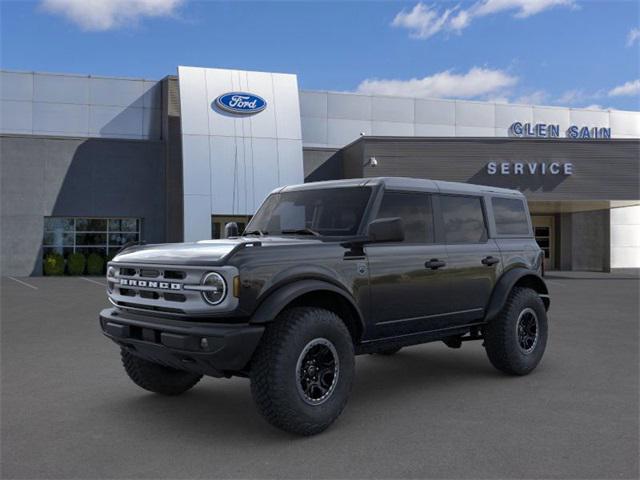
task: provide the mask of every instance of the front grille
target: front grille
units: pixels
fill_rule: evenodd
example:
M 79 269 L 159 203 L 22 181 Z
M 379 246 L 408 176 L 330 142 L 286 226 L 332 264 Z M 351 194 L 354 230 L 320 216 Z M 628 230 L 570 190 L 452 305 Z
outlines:
M 233 283 L 233 279 L 238 270 L 232 266 L 210 267 L 172 266 L 168 268 L 163 266 L 150 264 L 142 265 L 115 262 L 111 266 L 115 267 L 114 276 L 108 278 L 109 295 L 112 302 L 123 308 L 161 312 L 177 315 L 192 316 L 205 316 L 213 311 L 219 311 L 224 308 L 231 310 L 237 305 L 237 299 L 230 293 L 223 303 L 215 308 L 205 302 L 199 290 L 185 288 L 185 286 L 199 286 L 205 274 L 214 270 L 222 274 L 229 288 Z

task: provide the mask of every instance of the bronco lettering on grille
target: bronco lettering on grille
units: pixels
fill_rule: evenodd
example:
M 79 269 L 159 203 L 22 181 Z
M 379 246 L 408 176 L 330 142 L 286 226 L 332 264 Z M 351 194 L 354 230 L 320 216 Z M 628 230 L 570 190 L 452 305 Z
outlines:
M 179 290 L 182 288 L 182 284 L 178 283 L 163 282 L 142 280 L 132 279 L 120 279 L 120 285 L 123 286 L 135 287 L 150 288 L 154 288 L 174 290 Z

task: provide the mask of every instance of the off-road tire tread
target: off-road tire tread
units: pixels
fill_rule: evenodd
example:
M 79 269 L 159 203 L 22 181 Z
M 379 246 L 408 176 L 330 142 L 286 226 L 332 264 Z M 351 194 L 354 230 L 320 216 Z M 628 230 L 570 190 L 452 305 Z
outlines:
M 164 395 L 171 396 L 179 395 L 190 389 L 198 383 L 203 376 L 195 373 L 178 370 L 154 363 L 138 357 L 122 348 L 121 350 L 121 357 L 124 368 L 129 377 L 135 384 L 144 389 L 152 392 Z
M 301 329 L 313 318 L 332 324 L 336 328 L 351 342 L 351 336 L 345 324 L 334 312 L 317 307 L 294 307 L 283 311 L 273 322 L 268 325 L 260 343 L 252 359 L 250 376 L 251 382 L 251 391 L 258 410 L 269 423 L 288 432 L 305 436 L 313 435 L 321 432 L 331 425 L 344 409 L 348 398 L 348 394 L 342 397 L 337 412 L 331 419 L 323 423 L 313 423 L 303 420 L 300 415 L 286 400 L 286 394 L 283 390 L 283 386 L 280 380 L 283 374 L 277 371 L 276 359 L 289 347 L 288 339 L 292 336 L 297 329 Z
M 545 307 L 537 292 L 529 288 L 515 287 L 510 294 L 503 308 L 497 317 L 490 321 L 484 328 L 484 342 L 487 355 L 493 366 L 502 372 L 512 375 L 526 375 L 537 367 L 546 346 L 548 327 Z M 527 307 L 532 307 L 538 315 L 540 336 L 535 350 L 530 357 L 525 357 L 519 350 L 514 336 L 515 322 L 520 312 Z

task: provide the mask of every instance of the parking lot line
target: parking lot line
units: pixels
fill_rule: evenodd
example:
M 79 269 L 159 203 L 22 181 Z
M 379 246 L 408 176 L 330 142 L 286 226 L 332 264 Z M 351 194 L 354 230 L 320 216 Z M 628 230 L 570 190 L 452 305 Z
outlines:
M 25 282 L 13 277 L 9 276 L 8 278 L 18 283 L 35 290 L 38 290 L 38 287 L 35 286 Z
M 105 287 L 106 287 L 106 283 L 104 283 L 91 279 L 84 277 L 80 277 L 81 279 L 86 281 L 92 283 Z

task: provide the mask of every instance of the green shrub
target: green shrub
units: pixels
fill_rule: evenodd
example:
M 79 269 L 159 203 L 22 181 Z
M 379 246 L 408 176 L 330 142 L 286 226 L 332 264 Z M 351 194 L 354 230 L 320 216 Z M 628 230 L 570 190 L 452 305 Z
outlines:
M 84 273 L 86 262 L 85 256 L 82 253 L 76 252 L 71 254 L 67 258 L 67 270 L 70 275 L 81 275 Z
M 99 276 L 104 274 L 104 269 L 105 263 L 104 258 L 100 255 L 94 252 L 90 254 L 87 258 L 87 271 L 88 275 L 92 275 Z
M 45 256 L 43 267 L 44 273 L 46 275 L 64 275 L 64 270 L 65 264 L 64 259 L 61 254 L 54 253 L 50 253 Z

